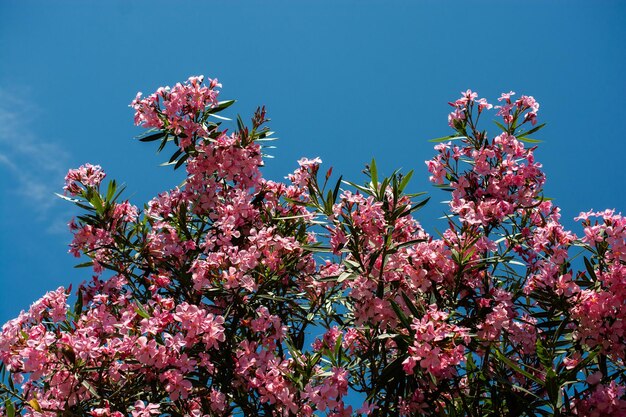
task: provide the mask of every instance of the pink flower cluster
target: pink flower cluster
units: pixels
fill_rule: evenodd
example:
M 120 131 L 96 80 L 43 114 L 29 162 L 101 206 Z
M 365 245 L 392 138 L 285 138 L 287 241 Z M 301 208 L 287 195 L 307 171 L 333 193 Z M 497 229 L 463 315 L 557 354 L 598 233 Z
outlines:
M 574 402 L 575 411 L 577 416 L 592 417 L 614 416 L 618 417 L 626 415 L 626 387 L 619 385 L 612 381 L 608 386 L 600 384 L 594 388 L 591 394 L 588 398 Z
M 498 109 L 497 115 L 502 116 L 505 123 L 510 124 L 516 120 L 520 114 L 524 114 L 523 122 L 530 121 L 533 126 L 537 123 L 536 117 L 539 107 L 539 103 L 531 96 L 523 96 L 514 102 L 511 101 L 511 96 L 515 95 L 515 92 L 511 91 L 508 93 L 502 93 L 501 97 L 497 100 L 503 104 L 495 107 Z
M 127 415 L 127 409 L 121 409 L 125 392 L 152 386 L 152 394 L 135 393 L 130 414 L 135 417 L 161 414 L 174 407 L 164 402 L 166 398 L 188 415 L 231 415 L 236 397 L 252 395 L 250 407 L 270 407 L 283 414 L 300 410 L 300 394 L 289 377 L 294 366 L 283 350 L 283 339 L 294 337 L 283 306 L 262 304 L 270 295 L 280 293 L 284 299 L 297 299 L 303 292 L 317 298 L 321 293 L 313 283 L 315 263 L 311 255 L 304 252 L 302 245 L 314 242 L 310 233 L 297 237 L 289 230 L 306 226 L 305 207 L 286 202 L 285 198 L 302 199 L 307 195 L 301 180 L 289 185 L 264 180 L 258 170 L 262 163 L 260 147 L 246 130 L 228 134 L 214 130 L 211 139 L 203 116 L 217 105 L 216 80 L 203 87 L 201 77 L 191 77 L 187 83 L 161 89 L 143 100 L 139 94 L 132 105 L 137 123 L 179 136 L 181 148 L 197 145 L 187 161 L 187 178 L 183 187 L 162 194 L 151 201 L 143 214 L 127 201 L 115 202 L 110 195 L 99 195 L 104 173 L 100 167 L 87 164 L 67 174 L 66 192 L 84 198 L 81 205 L 92 208 L 90 216 L 78 218 L 69 225 L 74 237 L 69 249 L 75 256 L 88 255 L 96 275 L 113 268 L 117 275 L 82 285 L 75 313 L 68 315 L 65 289 L 47 295 L 16 320 L 5 325 L 0 340 L 3 363 L 7 364 L 14 382 L 23 383 L 22 392 L 27 401 L 37 400 L 38 407 L 25 407 L 30 416 L 52 416 L 66 408 L 79 406 L 93 416 Z M 265 121 L 262 110 L 254 119 L 256 130 Z M 106 403 L 97 400 L 103 395 Z
M 596 276 L 586 276 L 589 283 L 585 288 L 575 287 L 575 300 L 570 311 L 577 324 L 575 336 L 584 343 L 592 348 L 599 346 L 604 353 L 619 361 L 626 361 L 626 355 L 626 300 L 626 218 L 609 210 L 602 212 L 594 212 L 582 213 L 577 219 L 582 220 L 585 237 L 581 239 L 590 246 L 597 254 L 598 264 L 588 273 Z M 603 222 L 592 222 L 592 217 L 599 217 Z
M 413 344 L 408 349 L 409 356 L 403 363 L 403 369 L 409 375 L 414 374 L 417 363 L 422 368 L 437 378 L 446 378 L 456 375 L 456 368 L 464 359 L 466 350 L 465 345 L 470 343 L 469 329 L 450 324 L 447 321 L 449 315 L 442 311 L 438 310 L 436 305 L 431 305 L 425 315 L 420 319 L 414 318 L 411 327 L 415 333 Z
M 503 219 L 519 210 L 532 206 L 538 197 L 545 179 L 539 163 L 535 162 L 532 149 L 526 149 L 522 143 L 507 132 L 493 138 L 492 142 L 485 141 L 479 144 L 462 141 L 465 146 L 453 146 L 452 143 L 440 144 L 436 147 L 439 153 L 434 159 L 426 162 L 429 170 L 433 175 L 430 180 L 441 185 L 445 179 L 449 179 L 449 186 L 453 189 L 450 207 L 453 213 L 458 214 L 461 220 L 472 225 L 488 226 L 500 223 Z M 472 169 L 459 174 L 458 167 L 464 157 L 472 162 Z
M 178 83 L 173 87 L 163 87 L 147 97 L 142 99 L 142 93 L 138 93 L 130 105 L 135 111 L 135 124 L 166 131 L 173 135 L 181 138 L 180 144 L 181 148 L 186 148 L 191 145 L 195 137 L 208 137 L 209 131 L 204 117 L 206 109 L 217 106 L 217 97 L 219 92 L 214 89 L 221 86 L 216 79 L 209 79 L 209 85 L 203 85 L 204 76 L 195 76 L 189 78 L 185 84 Z
M 195 417 L 219 417 L 239 414 L 282 417 L 390 415 L 508 415 L 516 404 L 552 408 L 564 413 L 567 404 L 579 416 L 626 416 L 626 393 L 621 380 L 626 353 L 626 219 L 613 211 L 581 213 L 584 235 L 580 239 L 562 226 L 558 207 L 541 197 L 545 177 L 521 126 L 535 125 L 539 104 L 529 95 L 513 101 L 513 92 L 502 94 L 496 113 L 504 118 L 503 132 L 491 137 L 476 127 L 479 117 L 494 107 L 470 89 L 462 93 L 448 119 L 455 133 L 434 148 L 438 155 L 426 162 L 433 182 L 451 189 L 450 215 L 439 238 L 428 235 L 412 214 L 422 205 L 403 193 L 407 178 L 397 173 L 380 179 L 372 163 L 367 185 L 325 190 L 333 170 L 327 172 L 323 187 L 318 180 L 321 159 L 302 158 L 286 183 L 263 179 L 261 141 L 268 136 L 264 109 L 258 109 L 248 129 L 240 120 L 237 131 L 228 134 L 207 118 L 225 107 L 217 102 L 217 81 L 192 76 L 186 83 L 160 89 L 144 99 L 139 93 L 132 103 L 136 124 L 159 130 L 164 145 L 172 135 L 178 147 L 173 159 L 184 158 L 187 177 L 182 185 L 152 198 L 143 212 L 126 200 L 119 202 L 114 181 L 101 193 L 104 170 L 89 163 L 67 173 L 65 190 L 87 214 L 70 222 L 72 255 L 88 257 L 95 276 L 80 287 L 73 309 L 68 305 L 69 289 L 53 290 L 1 328 L 0 359 L 17 391 L 0 405 L 0 413 L 39 417 L 53 417 L 60 414 L 105 417 L 176 415 Z M 584 270 L 577 272 L 570 252 L 575 245 L 584 251 Z M 350 396 L 356 391 L 367 397 L 361 408 L 353 410 Z
M 75 196 L 81 193 L 84 189 L 80 186 L 94 188 L 99 186 L 99 185 L 106 175 L 99 165 L 85 164 L 77 169 L 73 169 L 69 171 L 65 178 L 65 183 L 64 190 L 69 194 Z

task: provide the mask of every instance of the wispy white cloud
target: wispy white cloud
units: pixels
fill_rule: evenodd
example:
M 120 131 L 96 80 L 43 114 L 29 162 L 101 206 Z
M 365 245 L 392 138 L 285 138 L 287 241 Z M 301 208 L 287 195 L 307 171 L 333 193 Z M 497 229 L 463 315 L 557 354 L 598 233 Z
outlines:
M 34 214 L 39 221 L 47 221 L 49 232 L 54 233 L 60 230 L 59 223 L 64 225 L 65 221 L 53 209 L 59 202 L 53 193 L 59 191 L 65 172 L 69 155 L 57 144 L 46 138 L 39 137 L 31 127 L 36 121 L 37 115 L 40 111 L 38 107 L 21 96 L 0 87 L 0 169 L 8 174 L 16 186 L 3 192 L 24 200 L 27 205 L 32 208 Z

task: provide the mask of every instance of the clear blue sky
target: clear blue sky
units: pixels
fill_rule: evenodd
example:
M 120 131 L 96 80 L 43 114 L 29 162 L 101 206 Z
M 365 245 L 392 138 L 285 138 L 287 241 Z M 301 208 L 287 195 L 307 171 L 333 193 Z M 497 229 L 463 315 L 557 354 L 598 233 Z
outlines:
M 583 210 L 611 207 L 626 213 L 624 158 L 626 150 L 623 123 L 626 118 L 626 3 L 617 1 L 357 1 L 127 1 L 57 1 L 1 0 L 0 11 L 0 323 L 14 316 L 46 291 L 89 278 L 85 271 L 71 268 L 77 261 L 66 252 L 70 237 L 65 225 L 75 212 L 52 194 L 61 190 L 66 169 L 88 162 L 102 165 L 111 177 L 126 183 L 132 202 L 141 205 L 158 192 L 175 186 L 182 178 L 157 165 L 162 161 L 151 146 L 132 140 L 141 131 L 132 125 L 132 112 L 127 106 L 138 90 L 149 93 L 161 85 L 171 84 L 195 74 L 218 77 L 224 86 L 222 97 L 239 99 L 234 110 L 247 117 L 258 104 L 265 104 L 280 139 L 264 174 L 278 180 L 294 169 L 300 156 L 320 156 L 326 165 L 359 182 L 363 165 L 375 156 L 383 174 L 398 168 L 417 170 L 411 191 L 430 190 L 433 202 L 418 215 L 429 230 L 436 229 L 446 195 L 429 186 L 424 161 L 434 154 L 427 139 L 447 134 L 447 102 L 469 87 L 493 101 L 504 90 L 533 95 L 541 102 L 540 119 L 549 123 L 540 136 L 544 141 L 537 153 L 548 175 L 546 193 L 562 207 L 566 225 L 575 227 L 571 219 Z

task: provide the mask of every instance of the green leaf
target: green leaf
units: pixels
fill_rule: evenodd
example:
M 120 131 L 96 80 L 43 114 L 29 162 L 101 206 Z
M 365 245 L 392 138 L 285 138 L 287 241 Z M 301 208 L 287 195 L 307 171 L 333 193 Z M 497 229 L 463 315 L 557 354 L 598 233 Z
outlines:
M 414 206 L 408 209 L 399 216 L 399 217 L 403 217 L 404 216 L 409 215 L 425 206 L 428 202 L 430 199 L 430 197 L 427 198 L 419 202 Z
M 497 356 L 499 360 L 506 364 L 509 368 L 531 380 L 542 386 L 543 386 L 543 381 L 536 376 L 523 369 L 501 352 L 497 349 L 494 349 L 493 352 Z
M 585 266 L 590 276 L 590 277 L 593 281 L 597 281 L 597 277 L 595 272 L 593 266 L 590 261 L 587 257 L 584 257 L 584 260 Z
M 336 202 L 338 195 L 339 189 L 340 191 L 340 187 L 342 180 L 343 176 L 340 176 L 334 188 L 333 193 L 333 202 Z
M 374 159 L 372 159 L 371 164 L 369 168 L 369 172 L 370 174 L 371 180 L 374 190 L 378 190 L 378 176 L 376 164 Z
M 15 407 L 12 401 L 7 398 L 5 401 L 6 416 L 9 417 L 15 417 L 15 413 L 16 413 Z
M 96 192 L 95 191 L 93 196 L 89 201 L 96 210 L 97 214 L 102 214 L 104 213 L 104 209 L 103 202 L 100 195 Z
M 349 185 L 366 194 L 367 195 L 372 195 L 372 194 L 371 190 L 367 188 L 356 184 L 352 182 L 346 181 L 344 179 L 343 183 Z
M 408 318 L 400 308 L 396 302 L 390 299 L 390 303 L 399 320 L 404 326 L 407 329 L 411 332 L 412 331 L 411 326 L 411 322 Z
M 546 375 L 545 384 L 546 390 L 550 399 L 551 403 L 554 405 L 558 404 L 560 395 L 559 396 L 560 386 L 558 376 L 552 368 L 548 368 Z
M 166 135 L 161 142 L 157 150 L 157 153 L 159 153 L 163 150 L 165 146 L 168 141 L 168 139 L 169 135 Z
M 71 198 L 67 196 L 58 193 L 54 193 L 56 196 L 60 198 L 73 203 L 77 203 L 81 201 L 79 199 Z
M 97 391 L 88 381 L 84 380 L 83 379 L 82 384 L 93 396 L 97 398 L 101 398 Z
M 150 318 L 150 314 L 146 311 L 142 304 L 137 301 L 135 304 L 135 310 L 138 315 L 146 319 L 148 319 Z
M 211 114 L 219 112 L 229 107 L 234 104 L 237 100 L 229 100 L 225 101 L 219 102 L 217 106 L 210 108 L 207 112 L 207 113 Z
M 167 132 L 163 131 L 159 131 L 159 132 L 152 134 L 150 134 L 145 136 L 141 136 L 137 139 L 142 142 L 149 142 L 156 141 L 166 136 Z
M 331 251 L 331 248 L 317 244 L 318 245 L 302 245 L 302 249 L 303 249 L 309 252 L 319 252 L 326 253 Z
M 170 158 L 168 162 L 171 163 L 172 163 L 177 160 L 178 157 L 183 153 L 183 149 L 181 149 L 179 148 Z
M 545 127 L 546 123 L 543 123 L 525 132 L 521 132 L 519 136 L 516 138 L 520 139 L 520 137 L 524 137 L 528 135 L 532 134 L 538 131 L 544 127 Z
M 540 338 L 537 338 L 536 345 L 536 349 L 537 355 L 540 361 L 544 368 L 551 370 L 553 365 L 553 359 L 549 352 L 545 347 L 542 342 Z
M 81 314 L 83 306 L 83 300 L 82 289 L 81 291 L 80 287 L 77 293 L 77 299 L 74 306 L 74 313 L 77 317 Z
M 174 170 L 177 170 L 181 165 L 185 163 L 189 156 L 189 154 L 185 154 L 177 161 L 174 167 Z
M 354 276 L 354 274 L 353 273 L 344 271 L 338 277 L 336 281 L 338 283 L 340 283 Z
M 243 121 L 240 116 L 241 115 L 237 115 L 237 123 L 238 129 L 241 133 L 242 132 L 245 130 L 245 125 Z
M 398 189 L 400 193 L 402 193 L 408 184 L 413 175 L 414 171 L 412 170 L 411 170 L 405 175 L 404 175 L 399 185 Z
M 406 305 L 409 309 L 410 310 L 412 315 L 416 318 L 422 316 L 412 300 L 408 297 L 404 290 L 401 294 L 401 295 Z
M 111 202 L 113 197 L 115 194 L 116 188 L 117 188 L 115 180 L 113 180 L 109 182 L 106 196 L 106 200 L 107 202 Z
M 503 125 L 499 122 L 494 120 L 494 123 L 505 132 L 508 132 L 508 129 Z
M 530 138 L 526 137 L 517 137 L 518 140 L 524 142 L 534 144 L 538 143 L 542 143 L 542 141 L 540 140 Z
M 355 271 L 359 271 L 360 269 L 360 264 L 356 261 L 348 259 L 344 259 L 343 263 L 349 268 L 350 268 Z
M 449 141 L 455 140 L 466 139 L 468 138 L 465 136 L 464 136 L 451 135 L 447 136 L 431 139 L 427 141 L 435 143 Z
M 429 239 L 420 238 L 422 239 L 416 239 L 404 242 L 394 247 L 394 249 L 399 249 L 417 244 L 418 243 L 422 243 L 427 241 Z

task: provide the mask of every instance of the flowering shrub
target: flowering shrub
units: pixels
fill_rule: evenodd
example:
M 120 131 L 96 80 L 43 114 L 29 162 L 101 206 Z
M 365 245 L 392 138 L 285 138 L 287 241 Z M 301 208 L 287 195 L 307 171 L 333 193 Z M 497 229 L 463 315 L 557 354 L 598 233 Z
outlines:
M 0 341 L 2 415 L 122 417 L 179 416 L 411 416 L 415 415 L 480 416 L 626 416 L 625 371 L 626 347 L 626 219 L 612 211 L 581 213 L 583 233 L 580 238 L 562 227 L 558 208 L 541 195 L 545 177 L 534 155 L 539 104 L 529 95 L 515 100 L 513 91 L 501 96 L 496 107 L 469 90 L 453 103 L 448 120 L 454 134 L 436 140 L 436 157 L 426 162 L 432 182 L 451 193 L 447 228 L 438 239 L 426 233 L 413 214 L 427 202 L 404 192 L 413 172 L 379 178 L 374 160 L 367 168 L 366 184 L 330 180 L 332 171 L 320 176 L 321 160 L 303 158 L 284 184 L 262 178 L 263 142 L 272 140 L 264 108 L 258 108 L 248 127 L 239 117 L 233 134 L 223 129 L 220 113 L 234 102 L 218 100 L 218 81 L 196 77 L 132 101 L 136 124 L 152 129 L 139 140 L 159 143 L 159 151 L 174 142 L 169 163 L 188 172 L 184 185 L 155 196 L 142 210 L 123 199 L 115 181 L 106 182 L 103 168 L 87 164 L 67 174 L 64 198 L 79 206 L 84 213 L 70 222 L 72 255 L 89 259 L 79 266 L 93 270 L 93 278 L 81 285 L 70 308 L 70 289 L 53 290 L 1 328 Z M 480 116 L 495 107 L 502 121 L 495 137 L 477 127 Z

